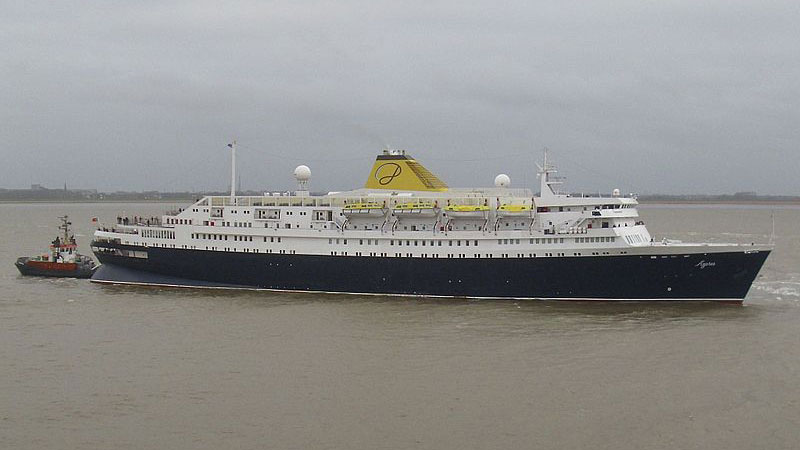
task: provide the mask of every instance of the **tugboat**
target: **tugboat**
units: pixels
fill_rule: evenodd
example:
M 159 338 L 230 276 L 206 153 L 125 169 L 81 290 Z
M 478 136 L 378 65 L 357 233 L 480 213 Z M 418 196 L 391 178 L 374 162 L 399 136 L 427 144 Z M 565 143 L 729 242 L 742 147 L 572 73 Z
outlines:
M 15 264 L 22 275 L 33 276 L 82 278 L 90 278 L 97 267 L 93 258 L 78 254 L 76 241 L 69 228 L 71 224 L 67 216 L 59 217 L 62 223 L 58 228 L 63 232 L 63 236 L 57 236 L 51 243 L 48 254 L 32 257 L 19 257 Z

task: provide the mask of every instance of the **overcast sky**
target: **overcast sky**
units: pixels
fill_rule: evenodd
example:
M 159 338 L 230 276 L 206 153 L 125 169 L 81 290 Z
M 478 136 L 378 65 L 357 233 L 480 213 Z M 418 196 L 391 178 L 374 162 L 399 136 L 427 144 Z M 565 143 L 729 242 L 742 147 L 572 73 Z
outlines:
M 227 2 L 198 0 L 41 2 L 0 0 L 0 188 L 28 187 L 31 183 L 108 190 L 227 190 L 230 168 L 226 143 L 236 137 L 243 189 L 291 188 L 293 167 L 303 162 L 313 169 L 312 190 L 339 190 L 362 186 L 375 155 L 385 146 L 405 149 L 452 186 L 491 185 L 496 173 L 508 172 L 515 187 L 535 184 L 535 162 L 546 145 L 568 179 L 568 190 L 655 193 L 717 193 L 741 191 L 800 195 L 800 11 L 799 1 L 625 1 L 413 2 L 347 1 Z

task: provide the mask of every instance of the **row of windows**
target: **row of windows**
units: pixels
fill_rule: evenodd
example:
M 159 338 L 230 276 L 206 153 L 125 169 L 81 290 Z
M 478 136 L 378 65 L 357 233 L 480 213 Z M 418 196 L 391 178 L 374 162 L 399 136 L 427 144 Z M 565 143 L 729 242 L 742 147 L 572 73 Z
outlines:
M 224 241 L 231 240 L 241 242 L 253 242 L 253 236 L 233 235 L 218 234 L 196 233 L 192 233 L 191 236 L 192 239 L 219 240 Z M 268 238 L 264 237 L 264 242 L 266 242 Z M 280 238 L 278 238 L 278 242 L 280 242 Z M 274 242 L 272 239 L 270 242 Z
M 447 242 L 447 246 L 478 246 L 479 240 L 411 240 L 391 239 L 388 244 L 392 246 L 443 246 L 443 242 Z M 191 233 L 192 239 L 227 240 L 253 242 L 253 236 L 228 235 L 223 234 Z M 143 237 L 158 237 L 175 238 L 173 230 L 142 230 Z M 575 243 L 587 243 L 614 242 L 617 237 L 581 237 L 575 239 Z M 529 240 L 529 244 L 564 244 L 564 238 L 533 238 Z M 520 239 L 498 239 L 498 245 L 509 245 L 520 244 Z M 358 245 L 379 245 L 379 239 L 358 239 Z M 327 243 L 348 245 L 348 238 L 329 238 Z M 640 235 L 625 236 L 629 243 L 644 242 Z M 263 242 L 281 242 L 281 237 L 271 237 L 263 236 Z M 165 234 L 163 237 L 154 234 Z
M 605 205 L 579 206 L 574 207 L 575 212 L 586 211 L 590 208 L 593 208 L 593 210 L 597 210 L 618 209 L 628 209 L 636 206 L 632 204 L 609 204 Z M 555 212 L 557 207 L 558 212 L 562 212 L 566 211 L 569 212 L 573 211 L 573 207 L 558 206 L 559 207 L 554 206 L 552 207 L 537 207 L 537 212 Z
M 416 255 L 412 253 L 402 253 L 396 252 L 393 256 L 400 257 L 437 258 L 441 257 L 446 258 L 467 258 L 471 255 L 463 254 L 429 254 L 425 253 Z M 265 249 L 261 250 L 257 249 L 228 247 L 219 248 L 214 246 L 205 246 L 205 250 L 257 253 L 261 252 L 270 254 L 274 251 L 271 249 Z M 496 255 L 488 253 L 484 254 L 472 254 L 471 258 L 491 258 L 496 257 L 507 258 L 512 257 L 509 253 L 503 253 Z M 539 253 L 518 253 L 514 256 L 518 258 L 534 258 L 538 257 Z M 542 254 L 545 257 L 550 257 L 557 256 L 562 257 L 567 255 L 564 252 L 556 253 L 547 252 Z M 380 256 L 383 257 L 388 257 L 389 253 L 383 252 L 369 252 L 368 255 L 372 257 Z M 350 254 L 346 251 L 331 251 L 329 255 L 336 256 L 347 256 Z M 296 254 L 296 250 L 275 250 L 275 253 L 284 254 Z M 148 247 L 170 247 L 175 248 L 174 244 L 170 245 L 164 244 L 149 245 Z M 591 252 L 592 256 L 606 255 L 610 255 L 610 252 Z M 181 247 L 187 249 L 196 249 L 196 246 L 192 246 L 182 245 Z M 354 252 L 354 256 L 366 256 L 361 252 Z M 573 252 L 573 256 L 582 256 L 581 252 Z M 627 251 L 620 251 L 619 254 L 627 254 Z M 211 236 L 223 236 L 221 235 L 208 235 Z M 667 256 L 662 256 L 662 258 L 667 258 Z M 654 255 L 650 258 L 656 258 Z M 669 256 L 674 258 L 677 256 Z
M 513 257 L 507 253 L 496 255 L 489 253 L 483 254 L 476 253 L 471 255 L 463 254 L 431 254 L 425 253 L 419 254 L 395 252 L 394 257 L 401 257 L 436 258 L 442 257 L 451 258 L 466 258 L 471 256 L 473 258 L 492 258 L 497 257 L 506 258 Z M 228 247 L 220 248 L 213 246 L 210 247 L 206 246 L 204 250 L 212 250 L 233 251 L 257 253 L 273 253 L 273 249 L 265 249 L 261 250 L 257 249 Z M 516 258 L 535 258 L 540 255 L 537 253 L 515 253 Z M 542 254 L 543 257 L 566 256 L 565 252 L 547 252 Z M 346 251 L 331 251 L 329 255 L 336 256 L 347 256 L 350 254 Z M 372 257 L 378 256 L 387 257 L 390 253 L 382 252 L 369 252 L 368 255 Z M 275 250 L 275 253 L 286 254 L 296 254 L 296 250 Z M 591 256 L 612 255 L 607 250 L 603 252 L 591 252 Z M 253 237 L 239 236 L 235 236 L 241 241 L 251 242 Z M 225 235 L 207 235 L 208 239 L 219 238 L 224 241 Z M 280 242 L 280 237 L 276 238 L 270 238 L 270 242 Z M 354 256 L 366 256 L 363 252 L 354 252 Z M 168 247 L 168 244 L 158 244 L 150 246 L 159 247 Z M 188 248 L 195 249 L 198 247 L 192 246 L 182 245 L 181 248 Z M 582 252 L 573 252 L 572 256 L 582 256 Z M 618 254 L 623 255 L 629 253 L 626 251 L 619 251 Z M 198 236 L 204 236 L 204 234 L 198 234 Z M 175 248 L 174 244 L 170 247 Z M 663 259 L 668 256 L 662 256 Z M 650 258 L 657 258 L 653 256 Z
M 564 244 L 564 238 L 532 238 L 529 240 L 529 244 L 537 244 L 535 245 L 544 244 Z M 520 244 L 520 239 L 498 239 L 498 244 L 503 245 L 516 244 Z
M 583 237 L 574 239 L 576 243 L 586 243 L 615 242 L 616 237 Z M 403 245 L 404 241 L 406 246 L 415 245 L 425 246 L 427 241 L 432 246 L 442 246 L 442 240 L 421 241 L 415 240 L 397 240 L 397 245 Z M 562 244 L 565 242 L 564 238 L 531 238 L 528 243 L 537 245 L 542 244 Z M 459 246 L 463 245 L 468 246 L 472 245 L 477 247 L 479 240 L 448 240 L 448 246 L 454 245 Z M 498 239 L 498 245 L 520 244 L 520 239 Z M 359 245 L 364 245 L 365 240 L 369 245 L 378 245 L 378 239 L 359 239 Z M 329 244 L 340 244 L 340 239 L 329 239 Z M 390 240 L 390 245 L 395 245 L 395 240 Z M 342 243 L 347 244 L 347 239 L 342 239 Z
M 246 222 L 223 222 L 223 226 L 231 227 L 252 227 L 252 223 Z
M 575 241 L 577 243 L 588 243 L 611 242 L 615 242 L 616 237 L 584 237 L 576 238 Z
M 534 258 L 539 257 L 539 253 L 518 253 L 513 256 L 507 253 L 502 253 L 499 255 L 495 255 L 487 253 L 483 254 L 476 253 L 471 255 L 463 254 L 429 254 L 425 253 L 416 255 L 412 253 L 403 253 L 398 252 L 394 253 L 394 257 L 440 258 L 440 256 L 444 258 L 494 258 L 498 256 L 501 258 L 508 258 L 512 257 L 521 258 Z M 553 256 L 563 257 L 567 254 L 563 252 L 554 253 L 547 252 L 541 255 L 545 257 L 555 257 Z M 349 256 L 349 252 L 345 251 L 331 251 L 330 256 Z M 369 252 L 369 256 L 376 256 L 387 257 L 388 253 Z M 366 256 L 361 252 L 354 252 L 354 256 Z M 582 253 L 576 252 L 572 256 L 582 256 Z M 600 255 L 600 252 L 592 252 L 592 255 Z M 610 252 L 602 252 L 603 255 L 610 255 Z M 618 254 L 628 254 L 624 250 Z
M 406 246 L 443 246 L 443 240 L 393 240 L 389 240 L 389 245 Z M 448 246 L 471 246 L 469 245 L 478 246 L 478 240 L 447 240 Z M 358 239 L 359 245 L 378 245 L 379 241 L 378 239 Z M 329 244 L 342 244 L 347 245 L 349 239 L 329 238 Z
M 145 229 L 142 229 L 140 233 L 142 237 L 149 238 L 174 239 L 175 239 L 175 232 L 171 230 L 146 229 Z
M 253 249 L 245 248 L 237 249 L 233 247 L 228 247 L 220 248 L 213 246 L 205 246 L 205 250 L 209 250 L 216 251 L 218 250 L 223 251 L 235 251 L 255 253 L 260 253 L 260 249 Z M 296 254 L 296 250 L 278 250 L 277 253 L 282 254 Z M 267 249 L 262 251 L 264 253 L 273 253 L 273 249 Z M 183 248 L 187 248 L 196 249 L 196 246 L 185 246 L 184 244 Z M 272 265 L 272 263 L 269 264 Z
M 194 222 L 192 219 L 173 218 L 167 218 L 166 223 L 169 224 L 173 224 L 190 225 Z

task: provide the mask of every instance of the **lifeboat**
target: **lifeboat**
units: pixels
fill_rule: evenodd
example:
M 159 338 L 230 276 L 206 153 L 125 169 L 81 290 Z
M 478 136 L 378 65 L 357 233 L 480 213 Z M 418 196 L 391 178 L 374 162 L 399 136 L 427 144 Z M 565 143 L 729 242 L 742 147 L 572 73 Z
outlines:
M 485 205 L 460 205 L 452 204 L 445 207 L 444 210 L 449 217 L 456 218 L 484 218 L 489 209 L 489 207 Z
M 407 217 L 411 216 L 418 217 L 429 217 L 437 215 L 437 206 L 433 202 L 423 201 L 411 201 L 413 202 L 400 203 L 396 204 L 392 210 L 395 216 L 403 216 Z
M 522 204 L 502 204 L 497 209 L 497 217 L 530 217 L 532 210 L 531 206 Z
M 381 217 L 385 215 L 385 207 L 384 203 L 378 202 L 358 202 L 356 203 L 346 204 L 343 208 L 342 212 L 347 216 L 366 217 Z

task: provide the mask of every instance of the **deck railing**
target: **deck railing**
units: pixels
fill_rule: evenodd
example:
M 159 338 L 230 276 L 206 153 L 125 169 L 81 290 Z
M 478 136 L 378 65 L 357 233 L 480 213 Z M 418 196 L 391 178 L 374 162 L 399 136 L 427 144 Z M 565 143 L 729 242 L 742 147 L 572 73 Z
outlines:
M 393 207 L 411 202 L 418 203 L 431 203 L 442 209 L 448 205 L 467 205 L 476 206 L 494 203 L 499 199 L 500 204 L 510 203 L 524 205 L 532 205 L 532 198 L 512 195 L 509 191 L 509 195 L 500 196 L 471 193 L 456 197 L 441 197 L 433 196 L 427 197 L 402 195 L 386 196 L 371 195 L 342 197 L 336 196 L 286 196 L 236 197 L 233 201 L 227 196 L 218 196 L 208 197 L 211 208 L 218 208 L 228 206 L 255 207 L 343 207 L 349 204 L 364 203 L 385 203 L 387 208 Z

